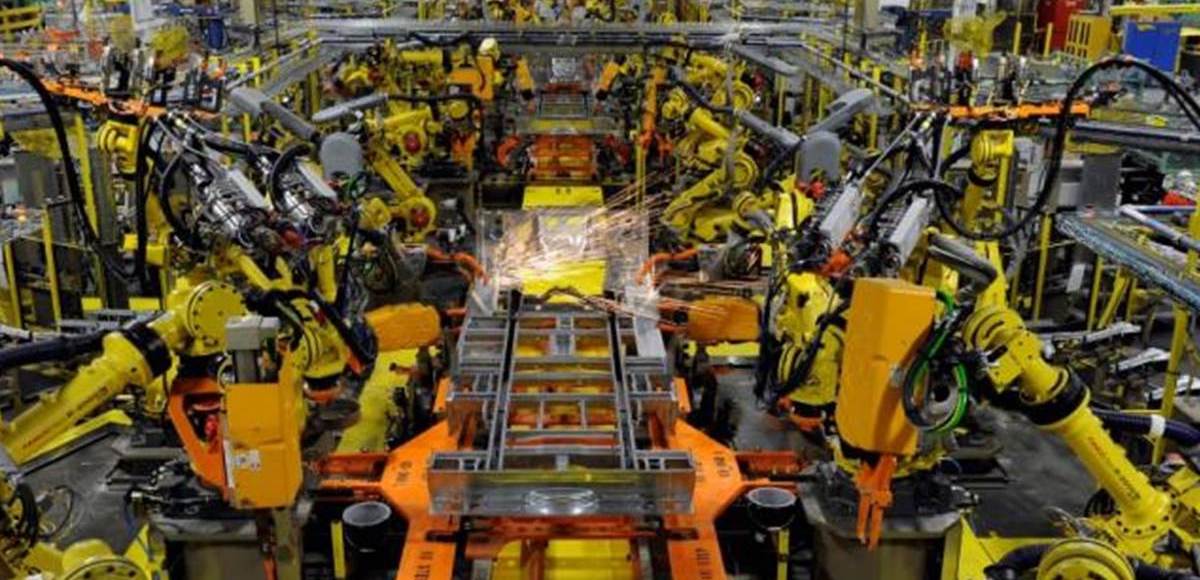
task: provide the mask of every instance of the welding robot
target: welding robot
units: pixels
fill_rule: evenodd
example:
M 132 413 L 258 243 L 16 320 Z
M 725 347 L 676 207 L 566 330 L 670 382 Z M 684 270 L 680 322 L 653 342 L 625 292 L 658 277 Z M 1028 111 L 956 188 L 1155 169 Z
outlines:
M 1189 461 L 1152 480 L 1132 463 L 1104 428 L 1120 427 L 1135 432 L 1188 433 L 1183 424 L 1090 409 L 1088 389 L 1066 369 L 1047 363 L 1040 338 L 1026 328 L 1020 316 L 1004 304 L 973 304 L 997 275 L 991 263 L 960 242 L 943 236 L 934 242 L 932 254 L 968 280 L 956 296 L 893 278 L 856 278 L 846 317 L 845 341 L 836 411 L 839 463 L 858 462 L 854 475 L 860 498 L 855 524 L 858 539 L 876 548 L 887 550 L 888 539 L 879 544 L 885 513 L 904 491 L 898 490 L 897 463 L 917 455 L 920 438 L 945 433 L 964 416 L 972 394 L 1024 415 L 1041 429 L 1062 439 L 1113 502 L 1112 511 L 1072 520 L 1067 538 L 1048 539 L 1017 548 L 984 570 L 957 569 L 957 577 L 1017 578 L 1032 572 L 1040 579 L 1063 578 L 1129 580 L 1136 578 L 1191 578 L 1200 523 L 1200 478 L 1196 471 L 1195 449 L 1182 449 Z M 831 490 L 804 484 L 801 493 L 810 521 L 833 521 L 837 516 L 806 495 L 829 494 Z M 825 566 L 849 565 L 835 560 Z M 955 517 L 955 525 L 969 526 Z
M 275 159 L 280 153 L 212 134 L 191 120 L 170 113 L 154 122 L 165 153 L 180 146 L 162 176 L 160 207 L 181 245 L 173 265 L 187 267 L 176 276 L 163 313 L 110 332 L 99 343 L 99 354 L 66 384 L 0 427 L 0 446 L 5 462 L 2 492 L 0 569 L 10 575 L 40 574 L 57 578 L 118 577 L 149 578 L 162 562 L 149 553 L 157 541 L 143 532 L 140 548 L 119 556 L 98 540 L 86 540 L 61 552 L 40 540 L 38 508 L 31 489 L 21 476 L 22 465 L 56 447 L 78 424 L 130 387 L 140 390 L 144 403 L 166 413 L 182 443 L 192 475 L 231 507 L 257 514 L 265 538 L 263 563 L 269 577 L 299 577 L 299 552 L 291 510 L 302 480 L 300 435 L 310 411 L 336 397 L 343 377 L 367 369 L 374 354 L 333 306 L 339 292 L 330 248 L 342 226 L 329 224 L 347 217 L 329 214 L 333 206 L 322 203 L 329 186 L 296 166 L 270 173 L 270 196 L 264 196 L 248 174 L 221 161 L 228 155 L 244 161 L 251 176 L 262 154 Z M 175 188 L 186 190 L 197 211 L 177 213 Z M 134 500 L 169 506 L 172 498 L 139 489 Z

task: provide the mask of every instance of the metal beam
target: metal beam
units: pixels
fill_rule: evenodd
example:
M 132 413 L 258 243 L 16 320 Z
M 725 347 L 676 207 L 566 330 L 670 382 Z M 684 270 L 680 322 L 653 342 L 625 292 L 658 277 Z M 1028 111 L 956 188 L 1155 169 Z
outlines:
M 460 39 L 491 37 L 503 44 L 574 47 L 587 46 L 602 47 L 663 44 L 681 41 L 698 48 L 722 48 L 740 43 L 765 45 L 773 39 L 795 37 L 825 25 L 827 20 L 815 18 L 798 18 L 778 23 L 748 22 L 678 23 L 671 24 L 621 23 L 589 23 L 585 25 L 543 24 L 521 24 L 483 21 L 451 22 L 416 20 L 404 18 L 383 19 L 311 20 L 310 25 L 326 43 L 358 42 L 391 39 L 423 40 L 438 43 L 454 43 Z
M 1109 16 L 1161 16 L 1185 14 L 1195 14 L 1200 13 L 1200 4 L 1191 3 L 1193 4 L 1133 4 L 1110 7 L 1109 12 Z
M 1070 136 L 1076 141 L 1108 145 L 1115 145 L 1140 149 L 1191 154 L 1200 154 L 1200 133 L 1179 131 L 1166 129 L 1082 120 L 1075 123 Z M 1041 125 L 1040 130 L 1043 135 L 1052 136 L 1055 128 L 1047 122 Z
M 1194 310 L 1200 310 L 1200 281 L 1193 275 L 1186 273 L 1181 261 L 1176 261 L 1155 251 L 1149 246 L 1139 243 L 1121 231 L 1113 217 L 1085 217 L 1077 213 L 1059 214 L 1055 221 L 1059 231 L 1101 256 L 1108 262 L 1116 263 L 1131 270 L 1142 281 L 1162 289 L 1168 296 Z

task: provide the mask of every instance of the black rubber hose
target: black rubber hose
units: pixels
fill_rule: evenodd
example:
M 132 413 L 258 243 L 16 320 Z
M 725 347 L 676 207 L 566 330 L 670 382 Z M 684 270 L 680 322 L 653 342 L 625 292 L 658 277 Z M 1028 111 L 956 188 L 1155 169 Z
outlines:
M 453 37 L 446 39 L 435 39 L 417 32 L 409 32 L 409 36 L 423 44 L 428 46 L 443 47 L 456 45 L 469 39 L 470 35 L 466 32 L 460 33 Z
M 1150 416 L 1129 414 L 1116 411 L 1101 409 L 1092 409 L 1093 413 L 1100 419 L 1105 427 L 1112 430 L 1143 435 L 1150 433 L 1153 421 Z M 1174 420 L 1166 420 L 1163 436 L 1183 447 L 1189 447 L 1200 445 L 1200 430 L 1185 422 Z
M 272 165 L 268 178 L 269 193 L 272 199 L 276 201 L 281 197 L 282 189 L 282 175 L 284 171 L 302 155 L 310 153 L 312 149 L 311 145 L 307 142 L 301 142 L 293 145 L 282 152 Z
M 168 163 L 159 179 L 156 190 L 162 212 L 166 220 L 173 230 L 175 234 L 190 250 L 203 250 L 203 244 L 175 213 L 170 204 L 170 188 L 173 176 L 180 165 L 184 153 L 180 153 L 171 159 Z
M 11 369 L 44 362 L 61 361 L 80 355 L 99 351 L 102 346 L 102 340 L 108 331 L 99 331 L 81 335 L 66 335 L 44 340 L 11 346 L 0 350 L 0 374 Z
M 144 284 L 147 280 L 146 269 L 148 234 L 147 206 L 149 195 L 149 165 L 147 161 L 150 138 L 153 132 L 154 124 L 147 124 L 141 133 L 135 155 L 134 187 L 135 191 L 135 223 L 136 241 L 134 275 Z
M 87 245 L 96 253 L 104 267 L 110 274 L 127 283 L 129 279 L 121 265 L 115 261 L 114 257 L 103 249 L 98 233 L 92 226 L 87 214 L 81 181 L 72 158 L 64 124 L 60 111 L 51 94 L 34 71 L 26 64 L 6 58 L 0 58 L 0 67 L 8 69 L 24 80 L 36 93 L 50 120 L 60 151 L 67 187 Z
M 234 140 L 215 133 L 206 133 L 202 138 L 205 145 L 217 151 L 225 154 L 241 156 L 248 156 L 255 153 L 254 148 L 249 144 Z
M 734 109 L 731 107 L 718 107 L 712 103 L 706 98 L 693 86 L 685 82 L 678 80 L 673 80 L 666 84 L 673 87 L 680 88 L 689 98 L 693 102 L 702 108 L 717 114 L 728 115 L 734 114 Z
M 356 212 L 351 218 L 347 235 L 346 253 L 343 259 L 343 269 L 340 278 L 339 287 L 334 305 L 334 309 L 341 315 L 346 315 L 348 308 L 347 300 L 349 284 L 349 279 L 351 267 L 350 263 L 358 236 L 359 229 L 358 216 Z
M 942 178 L 949 169 L 956 163 L 966 157 L 970 152 L 970 145 L 969 143 L 950 153 L 945 160 L 943 160 L 938 169 L 938 178 Z
M 1051 544 L 1035 544 L 1016 548 L 1010 551 L 998 562 L 985 568 L 984 573 L 988 580 L 1018 580 L 1024 573 L 1037 567 L 1045 553 L 1050 549 Z
M 775 173 L 789 160 L 794 159 L 796 154 L 803 146 L 804 141 L 803 140 L 790 147 L 789 147 L 773 158 L 771 160 L 759 177 L 756 189 L 761 190 L 766 187 Z M 808 176 L 800 176 L 807 181 Z
M 317 305 L 322 314 L 334 328 L 351 352 L 364 367 L 370 367 L 375 362 L 377 353 L 369 352 L 366 346 L 362 344 L 349 328 L 334 306 L 330 304 L 314 291 L 309 293 L 307 297 Z
M 20 503 L 21 517 L 14 530 L 17 536 L 23 538 L 30 548 L 38 542 L 40 533 L 39 524 L 39 508 L 33 489 L 25 482 L 21 482 L 16 485 L 10 504 Z
M 867 237 L 873 239 L 883 216 L 889 207 L 915 193 L 926 190 L 931 189 L 931 183 L 938 183 L 931 180 L 915 180 L 904 183 L 882 196 L 865 219 Z

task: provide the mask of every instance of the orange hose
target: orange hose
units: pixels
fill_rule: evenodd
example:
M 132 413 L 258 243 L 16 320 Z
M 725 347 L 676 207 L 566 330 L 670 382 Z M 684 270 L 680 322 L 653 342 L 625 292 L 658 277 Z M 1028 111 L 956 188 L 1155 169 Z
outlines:
M 665 252 L 657 253 L 649 257 L 643 264 L 636 276 L 638 283 L 642 283 L 650 272 L 658 265 L 666 262 L 686 260 L 696 256 L 698 253 L 698 248 L 690 248 L 674 254 Z
M 473 279 L 479 279 L 486 283 L 488 281 L 488 277 L 484 269 L 475 257 L 465 252 L 459 252 L 449 255 L 437 248 L 432 246 L 427 246 L 426 253 L 432 261 L 442 263 L 455 263 L 467 269 Z
M 460 252 L 452 255 L 453 260 L 460 265 L 466 267 L 471 272 L 474 277 L 479 279 L 486 283 L 488 282 L 488 277 L 482 266 L 475 257 L 467 253 Z

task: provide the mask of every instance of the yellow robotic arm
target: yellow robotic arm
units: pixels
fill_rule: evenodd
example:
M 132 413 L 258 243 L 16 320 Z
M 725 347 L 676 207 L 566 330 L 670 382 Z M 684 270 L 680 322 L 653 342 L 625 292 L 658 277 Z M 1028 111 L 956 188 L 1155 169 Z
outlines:
M 239 294 L 229 285 L 217 282 L 206 282 L 196 286 L 176 291 L 169 299 L 168 310 L 148 323 L 137 323 L 109 334 L 103 340 L 101 354 L 85 367 L 66 385 L 50 394 L 6 425 L 0 426 L 0 446 L 6 449 L 15 464 L 20 465 L 37 456 L 45 445 L 130 386 L 148 388 L 172 366 L 172 353 L 209 354 L 224 350 L 224 326 L 227 319 L 245 313 L 245 307 Z
M 1087 388 L 1071 380 L 1068 370 L 1050 364 L 1043 358 L 1041 340 L 1027 329 L 1019 316 L 1008 307 L 991 305 L 978 308 L 965 323 L 961 335 L 968 346 L 983 353 L 986 359 L 986 374 L 997 391 L 1015 385 L 1025 414 L 1043 430 L 1056 434 L 1066 443 L 1088 471 L 1112 498 L 1117 508 L 1114 516 L 1090 519 L 1089 524 L 1111 545 L 1123 554 L 1151 563 L 1171 566 L 1178 563 L 1156 548 L 1170 533 L 1182 538 L 1195 538 L 1196 530 L 1192 519 L 1197 499 L 1194 486 L 1177 486 L 1179 478 L 1195 480 L 1195 474 L 1186 469 L 1171 478 L 1173 483 L 1164 489 L 1153 486 L 1148 477 L 1137 468 L 1103 428 L 1100 418 L 1089 408 Z
M 751 157 L 741 150 L 744 140 L 732 136 L 730 130 L 714 118 L 711 112 L 697 107 L 686 113 L 686 107 L 690 106 L 684 93 L 676 88 L 663 106 L 663 115 L 668 118 L 678 118 L 686 114 L 688 133 L 677 149 L 685 158 L 684 163 L 690 167 L 709 171 L 705 175 L 671 200 L 664 212 L 663 222 L 684 238 L 693 238 L 702 242 L 715 242 L 728 226 L 739 218 L 736 211 L 718 203 L 727 187 L 737 190 L 748 188 L 757 177 L 758 167 Z M 726 160 L 731 146 L 735 148 L 731 160 Z

